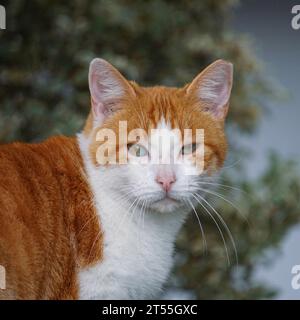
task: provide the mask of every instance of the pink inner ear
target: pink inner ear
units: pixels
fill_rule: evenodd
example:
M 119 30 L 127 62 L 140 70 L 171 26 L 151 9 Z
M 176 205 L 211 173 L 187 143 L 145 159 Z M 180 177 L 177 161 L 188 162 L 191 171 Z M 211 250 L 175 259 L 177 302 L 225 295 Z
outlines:
M 93 100 L 97 103 L 101 103 L 101 102 L 103 99 L 103 93 L 105 89 L 102 84 L 101 81 L 101 79 L 99 75 L 95 73 L 96 74 L 92 74 L 91 79 L 91 95 Z
M 222 116 L 224 112 L 224 108 L 225 108 L 229 100 L 230 95 L 229 90 L 227 83 L 223 83 L 217 88 L 216 89 L 216 98 L 213 102 L 212 111 L 216 116 Z
M 95 102 L 92 98 L 92 109 L 94 120 L 98 122 L 102 122 L 104 118 L 105 112 L 103 103 L 99 102 Z

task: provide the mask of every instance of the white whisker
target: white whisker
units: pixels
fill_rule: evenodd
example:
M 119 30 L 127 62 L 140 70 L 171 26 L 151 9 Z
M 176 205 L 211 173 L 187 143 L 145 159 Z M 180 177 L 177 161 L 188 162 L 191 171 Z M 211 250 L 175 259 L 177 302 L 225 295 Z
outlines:
M 234 208 L 235 208 L 240 215 L 246 222 L 248 225 L 249 226 L 251 225 L 248 219 L 243 214 L 240 209 L 231 201 L 224 197 L 224 195 L 222 195 L 216 192 L 209 190 L 197 187 L 199 188 L 197 189 L 206 193 L 214 195 L 219 198 L 223 200 L 229 204 Z
M 229 266 L 230 264 L 230 258 L 226 242 L 226 240 L 220 227 L 218 223 L 211 213 L 197 197 L 193 193 L 193 196 L 195 199 L 201 206 L 211 218 L 214 222 L 217 227 L 218 230 L 220 234 L 225 248 L 228 264 Z
M 216 210 L 205 198 L 198 194 L 196 195 L 201 198 L 201 200 L 205 202 L 213 211 L 219 219 L 220 221 L 223 225 L 228 235 L 233 246 L 234 251 L 237 265 L 238 263 L 238 258 L 236 246 L 234 239 L 231 232 L 226 223 L 222 217 Z
M 187 200 L 190 205 L 192 208 L 198 221 L 198 222 L 201 232 L 203 240 L 203 246 L 206 253 L 207 251 L 207 243 L 203 227 L 199 216 L 194 206 L 190 200 Z

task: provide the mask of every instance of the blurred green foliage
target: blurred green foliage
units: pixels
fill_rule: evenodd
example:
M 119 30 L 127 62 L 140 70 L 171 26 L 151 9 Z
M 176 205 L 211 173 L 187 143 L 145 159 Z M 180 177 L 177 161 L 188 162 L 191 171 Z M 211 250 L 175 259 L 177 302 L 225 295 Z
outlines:
M 2 3 L 7 9 L 7 30 L 0 32 L 0 142 L 7 142 L 15 140 L 32 141 L 41 140 L 53 134 L 63 134 L 72 135 L 80 130 L 89 111 L 89 95 L 87 83 L 88 65 L 91 59 L 98 56 L 108 60 L 128 78 L 146 85 L 158 84 L 173 85 L 182 85 L 188 82 L 203 68 L 216 59 L 221 58 L 233 61 L 235 68 L 234 88 L 228 123 L 229 138 L 233 141 L 242 133 L 253 133 L 264 110 L 262 101 L 274 93 L 251 50 L 251 44 L 241 36 L 233 33 L 229 23 L 233 7 L 237 4 L 237 0 L 177 0 L 155 0 L 149 1 L 135 0 L 75 0 L 71 1 L 45 0 L 10 0 Z M 202 212 L 201 219 L 204 223 L 208 246 L 207 254 L 203 253 L 203 242 L 195 219 L 190 219 L 178 239 L 178 256 L 175 275 L 170 282 L 170 287 L 186 288 L 199 298 L 264 298 L 273 296 L 273 290 L 255 282 L 252 277 L 254 269 L 261 263 L 264 250 L 278 245 L 289 228 L 299 220 L 299 206 L 300 186 L 293 166 L 282 162 L 275 156 L 271 156 L 269 170 L 258 181 L 250 182 L 243 180 L 242 170 L 235 167 L 225 172 L 223 182 L 245 190 L 239 193 L 223 186 L 217 191 L 241 207 L 241 213 L 249 220 L 249 225 L 231 204 L 219 197 L 210 200 L 227 222 L 235 239 L 239 258 L 239 266 L 233 262 L 228 266 L 222 240 L 213 221 Z M 243 153 L 238 144 L 232 144 L 233 153 Z M 231 259 L 233 256 L 230 241 L 227 236 L 227 243 Z

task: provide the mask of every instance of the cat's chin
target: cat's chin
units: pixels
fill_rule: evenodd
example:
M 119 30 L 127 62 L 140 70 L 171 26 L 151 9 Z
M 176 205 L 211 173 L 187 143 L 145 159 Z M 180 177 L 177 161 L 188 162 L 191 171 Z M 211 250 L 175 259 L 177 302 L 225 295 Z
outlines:
M 167 213 L 175 211 L 173 210 L 178 210 L 179 208 L 183 206 L 181 202 L 175 199 L 168 197 L 167 197 L 160 200 L 153 203 L 152 202 L 151 209 L 162 213 Z

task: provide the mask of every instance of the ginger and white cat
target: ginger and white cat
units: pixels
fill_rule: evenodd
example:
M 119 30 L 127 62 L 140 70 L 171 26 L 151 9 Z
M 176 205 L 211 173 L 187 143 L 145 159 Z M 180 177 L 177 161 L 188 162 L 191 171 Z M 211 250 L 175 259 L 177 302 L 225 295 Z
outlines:
M 0 290 L 0 299 L 144 299 L 157 297 L 167 279 L 172 266 L 174 243 L 178 232 L 191 208 L 202 197 L 199 186 L 204 187 L 205 177 L 213 175 L 220 169 L 225 159 L 227 146 L 224 130 L 224 121 L 228 110 L 232 81 L 232 64 L 218 60 L 203 71 L 189 84 L 181 88 L 169 88 L 161 86 L 145 88 L 127 80 L 109 63 L 101 59 L 96 59 L 91 62 L 89 73 L 89 83 L 91 95 L 91 111 L 84 129 L 76 138 L 55 137 L 39 144 L 27 144 L 17 143 L 0 146 L 0 264 L 6 268 L 6 290 Z M 102 155 L 106 160 L 100 164 L 98 150 L 107 142 L 98 138 L 99 130 L 109 130 L 119 138 L 114 141 L 115 152 L 108 151 Z M 140 128 L 148 134 L 135 141 L 120 139 L 120 122 L 126 122 L 128 133 Z M 203 156 L 196 150 L 201 147 L 195 140 L 195 132 L 198 128 L 204 131 Z M 186 128 L 192 131 L 192 142 L 184 144 L 181 136 Z M 169 163 L 153 163 L 153 158 L 161 159 L 162 150 L 165 158 L 177 158 Z M 199 156 L 205 157 L 201 172 L 196 164 Z M 120 163 L 120 154 L 126 150 L 126 163 Z M 157 140 L 157 132 L 163 133 Z

